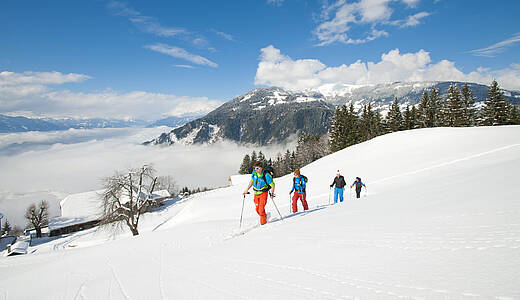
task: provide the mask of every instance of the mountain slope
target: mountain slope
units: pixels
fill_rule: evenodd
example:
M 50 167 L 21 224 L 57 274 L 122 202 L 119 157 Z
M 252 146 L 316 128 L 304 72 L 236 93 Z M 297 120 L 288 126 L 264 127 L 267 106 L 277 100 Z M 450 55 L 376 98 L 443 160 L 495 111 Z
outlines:
M 255 229 L 258 219 L 250 196 L 245 200 L 244 221 L 245 234 L 239 234 L 238 225 L 245 183 L 196 195 L 145 217 L 140 236 L 133 238 L 128 235 L 114 241 L 101 232 L 84 232 L 32 248 L 33 255 L 0 259 L 0 268 L 10 271 L 0 278 L 3 293 L 14 299 L 54 299 L 58 298 L 111 299 L 339 299 L 516 299 L 520 297 L 518 270 L 520 263 L 520 203 L 517 199 L 520 192 L 517 173 L 520 168 L 520 126 L 470 128 L 435 128 L 399 132 L 379 137 L 332 154 L 304 167 L 301 172 L 309 178 L 307 191 L 310 211 L 293 215 L 288 214 L 291 176 L 276 178 L 276 203 L 286 220 L 276 221 L 277 212 L 269 199 L 267 207 L 272 222 Z M 348 189 L 344 203 L 328 207 L 329 185 L 338 168 L 349 182 L 359 175 L 367 185 L 369 195 L 358 200 L 349 198 Z M 19 282 L 32 281 L 30 290 Z
M 303 131 L 310 134 L 319 135 L 326 133 L 331 124 L 331 119 L 334 107 L 326 102 L 321 94 L 313 93 L 291 93 L 278 88 L 270 88 L 268 89 L 256 89 L 244 95 L 231 100 L 203 117 L 162 135 L 146 144 L 169 144 L 180 143 L 184 144 L 201 143 L 211 143 L 217 140 L 224 139 L 245 143 L 255 143 L 263 145 L 281 141 L 298 132 Z

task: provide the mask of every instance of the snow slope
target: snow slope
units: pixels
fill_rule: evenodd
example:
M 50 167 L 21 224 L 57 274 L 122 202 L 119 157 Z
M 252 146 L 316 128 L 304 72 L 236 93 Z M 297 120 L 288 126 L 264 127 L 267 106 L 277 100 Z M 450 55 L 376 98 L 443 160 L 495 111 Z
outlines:
M 250 196 L 245 200 L 243 232 L 238 229 L 244 184 L 206 192 L 172 204 L 163 210 L 146 216 L 142 224 L 140 236 L 130 237 L 128 232 L 112 241 L 106 233 L 91 230 L 31 247 L 28 255 L 0 259 L 0 299 L 520 299 L 520 209 L 518 175 L 520 168 L 520 126 L 423 129 L 389 134 L 335 153 L 306 166 L 301 172 L 308 177 L 308 198 L 311 209 L 306 213 L 289 214 L 290 175 L 276 179 L 276 203 L 286 219 L 279 221 L 272 202 L 268 202 L 271 223 L 256 228 L 258 220 Z M 358 200 L 349 198 L 349 190 L 345 192 L 346 202 L 328 207 L 329 186 L 338 168 L 350 184 L 357 175 L 367 184 L 368 194 Z

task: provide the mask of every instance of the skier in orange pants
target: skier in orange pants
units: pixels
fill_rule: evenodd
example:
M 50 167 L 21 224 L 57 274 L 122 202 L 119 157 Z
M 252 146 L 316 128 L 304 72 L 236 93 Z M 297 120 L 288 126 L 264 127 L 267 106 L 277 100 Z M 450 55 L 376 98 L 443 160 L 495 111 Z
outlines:
M 292 198 L 292 212 L 295 213 L 297 212 L 297 201 L 299 198 L 302 202 L 304 209 L 304 211 L 309 209 L 308 208 L 308 204 L 306 200 L 306 186 L 307 178 L 303 175 L 300 174 L 300 170 L 297 168 L 294 172 L 293 185 L 291 192 L 290 190 L 290 195 L 294 190 L 294 194 Z
M 245 196 L 253 185 L 254 195 L 254 202 L 256 207 L 256 211 L 260 217 L 260 224 L 263 225 L 267 223 L 267 216 L 265 210 L 265 206 L 267 202 L 267 198 L 269 194 L 269 190 L 271 190 L 270 195 L 273 199 L 274 195 L 275 186 L 272 175 L 264 169 L 262 163 L 257 162 L 259 163 L 255 163 L 254 168 L 251 179 L 247 188 L 243 193 Z

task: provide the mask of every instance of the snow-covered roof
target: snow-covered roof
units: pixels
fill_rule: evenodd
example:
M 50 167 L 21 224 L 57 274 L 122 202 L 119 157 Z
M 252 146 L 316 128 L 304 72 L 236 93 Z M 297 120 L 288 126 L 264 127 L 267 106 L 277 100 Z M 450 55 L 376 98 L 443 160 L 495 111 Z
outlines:
M 8 256 L 18 254 L 27 254 L 27 250 L 29 246 L 29 243 L 26 241 L 17 241 L 16 243 L 11 246 L 11 250 L 9 253 L 7 250 L 4 252 L 4 256 Z
M 88 192 L 73 194 L 69 195 L 60 202 L 61 210 L 61 218 L 82 218 L 90 216 L 97 216 L 101 215 L 102 209 L 102 197 L 104 190 L 97 190 Z
M 52 230 L 69 226 L 88 222 L 96 220 L 102 215 L 103 209 L 103 202 L 102 197 L 105 190 L 97 190 L 88 192 L 73 194 L 69 195 L 60 202 L 61 212 L 61 217 L 53 218 L 49 221 L 49 229 Z M 158 199 L 172 196 L 167 190 L 161 190 L 153 192 L 152 199 Z M 129 201 L 129 197 L 122 197 L 122 202 L 125 203 Z M 141 193 L 141 197 L 145 198 L 145 195 Z

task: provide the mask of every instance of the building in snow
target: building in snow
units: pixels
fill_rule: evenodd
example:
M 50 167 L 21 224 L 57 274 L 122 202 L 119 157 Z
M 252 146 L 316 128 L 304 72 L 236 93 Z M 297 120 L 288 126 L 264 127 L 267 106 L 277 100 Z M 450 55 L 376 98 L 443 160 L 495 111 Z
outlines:
M 9 256 L 27 254 L 27 250 L 29 246 L 29 242 L 25 240 L 17 240 L 12 246 L 11 244 L 7 245 L 7 249 L 4 252 L 3 256 Z
M 102 197 L 105 190 L 96 190 L 98 191 L 93 191 L 69 195 L 60 202 L 61 216 L 50 219 L 49 224 L 49 236 L 56 236 L 88 229 L 99 225 L 103 210 L 103 202 Z M 166 190 L 154 191 L 151 198 L 158 202 L 160 202 L 171 197 L 169 192 Z

